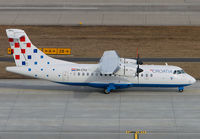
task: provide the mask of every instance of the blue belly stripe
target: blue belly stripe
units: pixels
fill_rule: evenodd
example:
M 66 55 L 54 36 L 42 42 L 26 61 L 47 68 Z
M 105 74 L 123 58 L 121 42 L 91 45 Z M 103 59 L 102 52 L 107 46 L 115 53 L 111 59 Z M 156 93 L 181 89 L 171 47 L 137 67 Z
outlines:
M 162 87 L 166 88 L 171 87 L 179 87 L 188 86 L 192 84 L 112 84 L 117 88 L 122 88 L 137 87 Z M 57 83 L 69 85 L 78 86 L 88 86 L 98 88 L 108 88 L 106 87 L 110 84 L 106 83 L 105 84 L 103 83 L 87 83 L 71 82 L 55 82 Z

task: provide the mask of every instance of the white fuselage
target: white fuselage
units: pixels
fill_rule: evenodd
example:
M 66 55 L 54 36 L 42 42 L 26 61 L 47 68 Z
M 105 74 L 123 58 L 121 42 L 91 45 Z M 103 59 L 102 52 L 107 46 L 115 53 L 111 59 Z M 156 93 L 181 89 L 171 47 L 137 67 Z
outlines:
M 60 83 L 72 85 L 83 85 L 102 88 L 106 88 L 110 84 L 114 84 L 117 88 L 136 87 L 174 87 L 187 86 L 192 84 L 196 81 L 193 77 L 185 73 L 179 74 L 174 74 L 174 70 L 181 70 L 181 68 L 174 66 L 170 66 L 166 65 L 162 66 L 158 65 L 139 65 L 144 70 L 137 77 L 135 74 L 136 64 L 122 64 L 120 70 L 114 74 L 110 75 L 102 75 L 99 70 L 99 64 L 55 64 L 53 65 L 48 65 L 44 66 L 38 65 L 39 66 L 15 67 L 8 67 L 7 70 L 13 72 L 37 78 L 40 78 Z

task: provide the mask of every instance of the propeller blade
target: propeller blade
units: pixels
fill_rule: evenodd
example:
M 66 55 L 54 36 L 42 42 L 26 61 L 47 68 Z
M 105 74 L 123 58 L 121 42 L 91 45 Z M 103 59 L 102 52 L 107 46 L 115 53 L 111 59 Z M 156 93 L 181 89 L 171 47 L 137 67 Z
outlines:
M 138 49 L 137 47 L 137 59 L 136 57 L 137 63 L 138 65 L 142 65 L 143 63 L 139 56 Z

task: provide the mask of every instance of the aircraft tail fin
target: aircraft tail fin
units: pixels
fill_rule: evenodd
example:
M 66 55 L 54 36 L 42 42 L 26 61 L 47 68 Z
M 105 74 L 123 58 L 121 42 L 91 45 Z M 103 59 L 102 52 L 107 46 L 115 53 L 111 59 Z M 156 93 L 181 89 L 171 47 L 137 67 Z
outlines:
M 70 63 L 72 62 L 68 62 L 60 60 L 54 59 L 50 57 L 45 54 L 32 44 L 29 38 L 24 31 L 25 30 L 15 29 L 7 29 L 6 31 L 9 41 L 11 49 L 11 51 L 13 55 L 16 65 L 17 66 L 24 66 L 37 65 L 50 64 L 54 62 L 55 63 Z

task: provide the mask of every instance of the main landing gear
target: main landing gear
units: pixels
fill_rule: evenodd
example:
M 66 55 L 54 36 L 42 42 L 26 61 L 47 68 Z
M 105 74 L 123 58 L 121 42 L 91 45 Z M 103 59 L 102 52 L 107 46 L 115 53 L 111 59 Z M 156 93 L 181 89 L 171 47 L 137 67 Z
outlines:
M 105 94 L 111 94 L 109 93 L 113 90 L 108 91 L 106 88 L 104 91 Z
M 113 85 L 113 84 L 109 84 L 109 85 L 104 91 L 105 94 L 111 94 L 109 93 L 117 88 Z
M 180 93 L 182 93 L 184 91 L 184 87 L 178 87 L 179 94 Z

